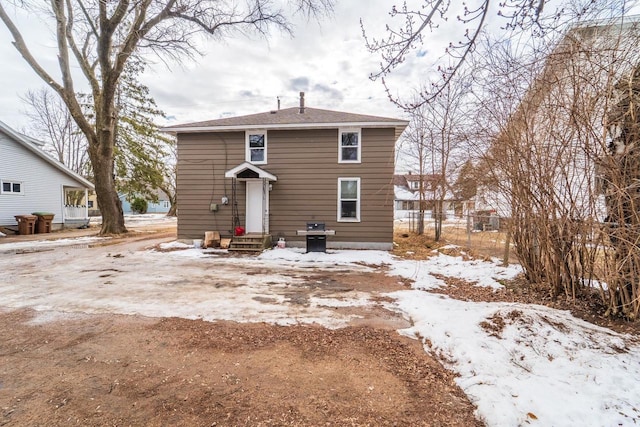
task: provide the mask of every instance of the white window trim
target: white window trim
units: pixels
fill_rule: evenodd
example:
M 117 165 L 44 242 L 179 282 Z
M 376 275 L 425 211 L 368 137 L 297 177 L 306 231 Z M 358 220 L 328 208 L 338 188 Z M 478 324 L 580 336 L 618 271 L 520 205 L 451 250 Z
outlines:
M 245 159 L 248 163 L 259 165 L 263 164 L 267 164 L 268 144 L 267 130 L 253 130 L 251 131 L 245 131 Z M 250 135 L 264 135 L 264 161 L 251 161 L 251 154 L 249 140 Z
M 361 177 L 338 177 L 337 208 L 337 222 L 361 222 L 360 214 L 361 200 L 362 197 L 361 192 Z M 341 183 L 344 181 L 357 181 L 357 191 L 358 197 L 356 201 L 356 218 L 341 218 Z
M 413 190 L 419 190 L 419 181 L 410 181 L 410 189 Z
M 13 180 L 0 180 L 0 194 L 13 195 L 24 195 L 24 183 L 23 181 Z M 11 183 L 11 184 L 13 188 L 13 184 L 20 184 L 20 192 L 15 192 L 11 191 L 5 192 L 3 188 L 4 187 L 4 183 Z
M 361 155 L 362 141 L 361 128 L 340 128 L 338 134 L 338 163 L 361 163 Z M 358 137 L 357 156 L 357 160 L 342 160 L 342 133 L 357 133 Z

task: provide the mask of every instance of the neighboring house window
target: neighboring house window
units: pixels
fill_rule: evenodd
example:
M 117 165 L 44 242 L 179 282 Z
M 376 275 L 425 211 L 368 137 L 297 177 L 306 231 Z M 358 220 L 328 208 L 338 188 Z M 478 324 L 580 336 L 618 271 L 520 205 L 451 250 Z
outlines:
M 165 208 L 169 208 L 170 206 L 170 205 L 169 201 L 164 201 L 163 204 Z
M 341 129 L 339 132 L 339 163 L 361 163 L 361 134 L 360 129 Z
M 267 164 L 267 135 L 266 131 L 253 131 L 251 132 L 247 131 L 246 136 L 246 161 L 255 164 Z
M 91 208 L 89 209 L 93 208 L 94 203 L 93 200 L 89 200 L 88 203 L 88 208 Z
M 22 182 L 14 181 L 2 180 L 1 183 L 2 184 L 1 189 L 1 194 L 13 194 L 20 195 L 24 194 L 24 188 Z
M 409 210 L 407 207 L 407 201 L 397 200 L 396 201 L 396 210 Z
M 414 190 L 418 190 L 419 188 L 419 181 L 411 181 L 410 184 L 410 188 Z
M 360 222 L 360 178 L 338 178 L 338 213 L 337 220 L 341 222 Z
M 405 201 L 399 200 L 401 201 L 397 201 L 397 209 L 400 210 L 413 210 L 415 209 L 413 201 Z

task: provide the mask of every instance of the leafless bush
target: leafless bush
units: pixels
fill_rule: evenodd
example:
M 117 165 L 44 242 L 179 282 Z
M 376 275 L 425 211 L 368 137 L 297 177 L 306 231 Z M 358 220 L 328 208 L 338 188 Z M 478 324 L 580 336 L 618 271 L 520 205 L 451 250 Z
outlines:
M 635 22 L 615 21 L 577 27 L 567 33 L 551 52 L 530 50 L 527 57 L 513 58 L 506 49 L 502 52 L 510 61 L 507 66 L 495 64 L 495 73 L 502 73 L 493 82 L 523 81 L 522 76 L 530 77 L 527 92 L 518 92 L 516 83 L 507 97 L 504 89 L 495 88 L 492 102 L 488 102 L 486 87 L 482 102 L 484 113 L 495 121 L 483 130 L 494 137 L 483 157 L 485 166 L 497 191 L 501 191 L 510 202 L 512 233 L 516 252 L 530 282 L 547 284 L 552 295 L 575 299 L 594 290 L 594 284 L 605 283 L 609 286 L 597 287 L 611 314 L 621 314 L 628 318 L 636 318 L 639 310 L 638 295 L 640 276 L 640 220 L 637 203 L 640 178 L 640 153 L 635 145 L 638 141 L 636 101 L 636 73 L 640 79 L 639 56 L 636 47 L 640 39 L 640 28 Z M 488 114 L 485 108 L 493 103 L 496 107 Z M 633 81 L 631 89 L 620 82 Z M 495 112 L 508 112 L 499 117 Z

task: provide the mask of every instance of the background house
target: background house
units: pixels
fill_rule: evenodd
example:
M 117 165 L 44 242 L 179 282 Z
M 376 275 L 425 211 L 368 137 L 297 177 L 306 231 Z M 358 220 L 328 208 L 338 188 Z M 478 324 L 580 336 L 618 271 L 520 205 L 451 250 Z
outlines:
M 163 191 L 156 189 L 155 193 L 158 199 L 157 202 L 151 200 L 147 200 L 147 213 L 168 213 L 171 207 L 169 199 Z M 131 206 L 131 202 L 127 201 L 127 196 L 123 194 L 119 194 L 119 198 L 122 204 L 123 214 L 130 214 L 134 213 Z
M 248 232 L 285 238 L 288 244 L 302 245 L 305 238 L 297 235 L 297 230 L 305 230 L 306 222 L 323 222 L 327 229 L 335 230 L 336 234 L 328 238 L 327 247 L 374 248 L 391 249 L 393 236 L 393 179 L 395 142 L 409 122 L 402 120 L 304 107 L 304 95 L 301 93 L 300 106 L 257 114 L 168 127 L 163 130 L 177 135 L 178 157 L 177 201 L 180 214 L 178 218 L 178 238 L 183 239 L 202 238 L 205 231 L 217 231 L 230 236 L 238 225 Z
M 394 205 L 395 210 L 394 219 L 415 219 L 419 214 L 420 192 L 420 187 L 421 175 L 410 173 L 408 174 L 394 175 L 393 179 L 395 200 Z M 428 220 L 433 219 L 433 213 L 437 202 L 441 199 L 438 184 L 441 175 L 433 174 L 422 175 L 424 197 L 423 198 L 425 217 Z M 443 210 L 445 215 L 443 219 L 458 217 L 463 216 L 463 203 L 459 201 L 451 190 L 447 190 L 443 199 Z
M 86 204 L 88 192 L 94 188 L 92 183 L 69 169 L 42 150 L 43 143 L 35 140 L 12 129 L 0 121 L 0 226 L 15 230 L 17 226 L 15 215 L 30 214 L 34 212 L 47 212 L 55 214 L 52 224 L 53 229 L 65 226 L 77 226 L 88 223 L 88 212 Z

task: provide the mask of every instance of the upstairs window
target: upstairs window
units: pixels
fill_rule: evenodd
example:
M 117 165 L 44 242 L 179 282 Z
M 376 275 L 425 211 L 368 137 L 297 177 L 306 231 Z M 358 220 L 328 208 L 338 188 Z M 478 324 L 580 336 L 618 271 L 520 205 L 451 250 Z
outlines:
M 24 190 L 22 182 L 17 181 L 1 180 L 1 187 L 0 194 L 13 194 L 20 195 L 24 194 Z
M 339 163 L 361 163 L 361 134 L 360 129 L 341 129 L 339 132 Z
M 338 213 L 337 220 L 341 222 L 360 222 L 360 178 L 338 178 Z
M 247 131 L 246 136 L 246 161 L 255 164 L 267 164 L 267 135 L 266 131 Z
M 419 188 L 419 181 L 411 181 L 410 184 L 410 188 L 414 190 L 418 190 Z

